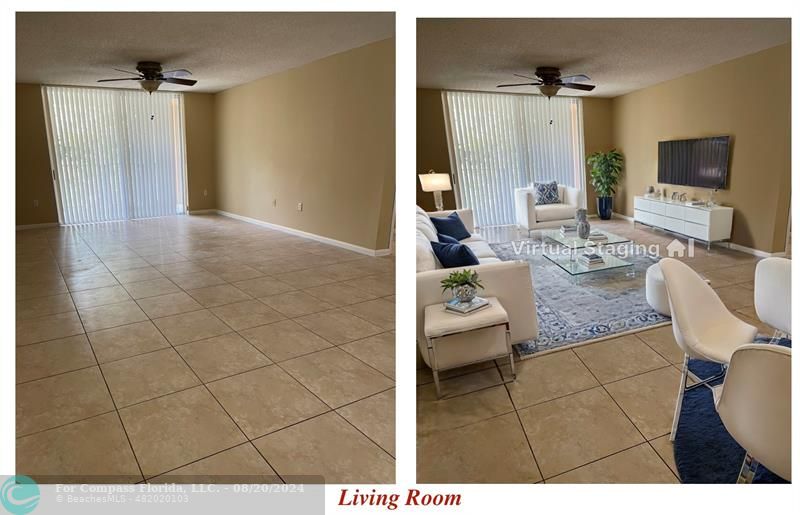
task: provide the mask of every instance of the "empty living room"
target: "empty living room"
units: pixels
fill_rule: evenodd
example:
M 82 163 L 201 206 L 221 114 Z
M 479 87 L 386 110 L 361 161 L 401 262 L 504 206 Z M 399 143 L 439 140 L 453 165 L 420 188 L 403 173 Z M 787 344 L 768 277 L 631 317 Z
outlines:
M 16 472 L 41 483 L 391 483 L 395 476 L 395 299 L 394 218 L 395 170 L 395 13 L 18 12 L 16 22 Z
M 417 18 L 417 148 L 416 187 L 417 482 L 424 483 L 791 483 L 791 23 L 789 19 L 634 19 Z

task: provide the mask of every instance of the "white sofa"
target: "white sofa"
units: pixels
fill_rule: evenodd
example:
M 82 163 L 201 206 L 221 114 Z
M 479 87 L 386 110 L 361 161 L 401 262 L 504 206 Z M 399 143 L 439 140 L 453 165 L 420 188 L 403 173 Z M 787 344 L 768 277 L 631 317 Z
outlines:
M 529 264 L 525 261 L 500 261 L 484 239 L 474 233 L 474 220 L 472 210 L 468 209 L 455 210 L 472 236 L 460 242 L 469 246 L 481 264 L 465 268 L 477 271 L 485 288 L 478 291 L 481 296 L 498 298 L 509 316 L 512 344 L 538 337 L 538 321 Z M 456 268 L 444 269 L 436 258 L 431 246 L 430 241 L 438 241 L 437 232 L 428 216 L 445 217 L 454 211 L 433 212 L 427 213 L 417 206 L 416 233 L 417 272 L 416 278 L 417 341 L 423 360 L 430 366 L 427 350 L 427 342 L 424 332 L 424 311 L 426 306 L 442 302 L 448 299 L 443 295 L 440 281 L 451 273 Z
M 534 188 L 515 188 L 514 194 L 516 223 L 522 228 L 529 231 L 539 229 L 558 227 L 565 223 L 573 222 L 580 202 L 580 190 L 578 189 L 558 184 L 558 192 L 560 203 L 552 204 L 536 205 L 536 197 Z

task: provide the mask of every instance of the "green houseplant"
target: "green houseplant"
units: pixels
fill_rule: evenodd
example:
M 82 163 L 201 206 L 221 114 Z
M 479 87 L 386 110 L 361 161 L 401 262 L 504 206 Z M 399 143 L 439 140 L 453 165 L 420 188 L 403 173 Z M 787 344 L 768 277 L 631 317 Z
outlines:
M 452 291 L 453 296 L 461 302 L 471 302 L 474 298 L 478 288 L 484 288 L 479 279 L 478 273 L 473 270 L 466 269 L 458 271 L 454 271 L 445 278 L 440 281 L 443 289 L 442 293 L 448 290 Z
M 623 156 L 615 148 L 607 152 L 596 152 L 589 155 L 587 159 L 587 163 L 590 167 L 590 173 L 592 185 L 596 193 L 597 199 L 597 209 L 599 217 L 604 220 L 610 220 L 613 210 L 613 197 L 622 172 L 623 160 Z

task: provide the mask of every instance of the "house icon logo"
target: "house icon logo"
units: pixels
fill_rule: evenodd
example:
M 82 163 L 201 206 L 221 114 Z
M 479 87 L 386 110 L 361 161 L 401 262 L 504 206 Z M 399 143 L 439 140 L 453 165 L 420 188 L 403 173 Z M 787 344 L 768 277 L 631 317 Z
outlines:
M 686 246 L 675 238 L 666 246 L 668 257 L 685 257 Z

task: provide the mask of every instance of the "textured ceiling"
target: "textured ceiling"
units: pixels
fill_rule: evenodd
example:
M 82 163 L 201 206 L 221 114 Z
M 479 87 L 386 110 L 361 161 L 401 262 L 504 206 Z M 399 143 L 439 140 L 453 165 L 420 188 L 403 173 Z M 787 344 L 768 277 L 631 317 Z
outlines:
M 697 71 L 716 64 L 788 42 L 790 38 L 790 21 L 786 19 L 419 19 L 417 23 L 417 85 L 425 88 L 497 91 L 497 84 L 523 82 L 511 74 L 531 75 L 537 66 L 560 66 L 563 75 L 586 73 L 597 87 L 590 93 L 560 90 L 559 94 L 612 97 Z M 538 93 L 534 87 L 517 87 L 501 90 L 507 92 Z
M 149 60 L 161 62 L 165 70 L 179 68 L 190 69 L 198 83 L 191 88 L 163 84 L 161 89 L 215 92 L 305 64 L 324 57 L 394 36 L 394 13 L 17 13 L 16 82 L 98 86 L 97 79 L 125 77 L 112 68 L 134 70 L 137 61 Z M 134 82 L 123 82 L 121 87 L 131 87 Z

